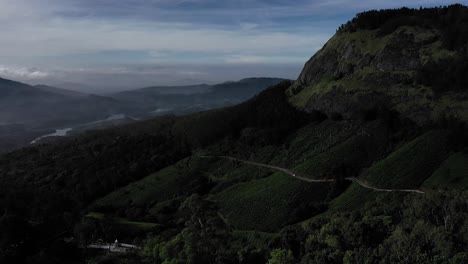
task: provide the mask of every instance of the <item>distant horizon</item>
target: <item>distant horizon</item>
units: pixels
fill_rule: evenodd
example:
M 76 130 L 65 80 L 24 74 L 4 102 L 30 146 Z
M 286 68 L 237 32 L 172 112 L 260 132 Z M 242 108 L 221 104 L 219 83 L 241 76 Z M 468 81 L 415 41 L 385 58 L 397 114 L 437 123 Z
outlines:
M 85 93 L 91 93 L 102 94 L 125 91 L 141 89 L 152 87 L 174 87 L 197 86 L 205 85 L 209 86 L 233 82 L 233 83 L 243 81 L 241 80 L 258 78 L 265 79 L 274 79 L 295 80 L 293 79 L 284 78 L 272 76 L 264 76 L 244 77 L 239 79 L 235 79 L 222 81 L 204 82 L 184 84 L 168 84 L 137 86 L 102 86 L 82 83 L 68 82 L 41 82 L 37 83 L 29 81 L 23 81 L 15 79 L 5 77 L 0 75 L 0 79 L 4 79 L 17 82 L 23 83 L 32 86 L 47 86 Z
M 221 2 L 212 0 L 149 1 L 128 0 L 109 3 L 103 0 L 40 0 L 32 2 L 25 0 L 4 0 L 0 5 L 0 47 L 0 77 L 32 84 L 56 85 L 66 83 L 75 83 L 84 86 L 121 89 L 136 88 L 149 86 L 211 84 L 253 77 L 275 77 L 295 80 L 299 75 L 304 63 L 332 37 L 338 27 L 353 18 L 356 13 L 373 9 L 408 7 L 429 7 L 457 3 L 437 0 L 417 0 L 409 4 L 405 1 L 302 0 L 293 3 L 285 0 L 272 1 L 256 0 L 229 0 Z

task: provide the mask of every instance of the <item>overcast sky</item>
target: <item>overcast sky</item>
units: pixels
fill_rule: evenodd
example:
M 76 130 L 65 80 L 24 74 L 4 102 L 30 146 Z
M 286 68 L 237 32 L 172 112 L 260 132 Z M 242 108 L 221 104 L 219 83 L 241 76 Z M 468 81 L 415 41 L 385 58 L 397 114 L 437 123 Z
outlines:
M 0 0 L 0 76 L 35 84 L 79 83 L 96 86 L 130 88 L 151 85 L 210 83 L 256 76 L 271 76 L 295 79 L 304 64 L 334 33 L 337 27 L 352 18 L 356 12 L 372 9 L 389 8 L 404 6 L 414 7 L 450 4 L 451 1 L 413 0 L 265 0 Z

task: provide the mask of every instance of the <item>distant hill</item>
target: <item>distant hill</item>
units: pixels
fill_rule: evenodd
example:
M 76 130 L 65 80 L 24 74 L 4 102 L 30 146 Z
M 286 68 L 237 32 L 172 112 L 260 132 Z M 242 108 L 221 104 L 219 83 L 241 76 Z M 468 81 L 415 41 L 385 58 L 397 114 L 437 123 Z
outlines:
M 282 81 L 284 79 L 272 78 L 249 78 L 235 82 L 231 82 L 214 85 L 206 85 L 206 84 L 186 86 L 161 86 L 149 87 L 133 90 L 121 92 L 108 95 L 118 100 L 131 104 L 136 104 L 147 109 L 149 111 L 153 111 L 159 109 L 168 109 L 174 112 L 186 112 L 187 109 L 195 108 L 199 109 L 202 108 L 207 109 L 220 107 L 239 103 L 252 97 L 265 89 Z
M 50 86 L 42 85 L 33 86 L 15 81 L 0 78 L 0 123 L 9 124 L 7 123 L 23 124 L 40 127 L 60 126 L 103 119 L 115 114 L 145 115 L 158 109 L 167 109 L 173 112 L 192 112 L 198 109 L 208 109 L 235 104 L 246 100 L 270 86 L 280 83 L 281 79 L 269 78 L 257 78 L 245 79 L 238 82 L 233 82 L 215 85 L 206 85 L 149 87 L 140 89 L 116 93 L 107 96 L 88 94 Z
M 133 94 L 143 94 L 153 96 L 168 95 L 175 94 L 182 95 L 186 95 L 204 93 L 210 92 L 211 88 L 211 85 L 203 84 L 198 85 L 176 86 L 155 86 L 142 88 L 134 90 L 124 91 L 116 94 L 124 94 L 128 95 Z
M 66 89 L 59 88 L 51 86 L 43 85 L 35 85 L 34 87 L 46 92 L 54 93 L 55 94 L 59 94 L 67 96 L 81 97 L 88 96 L 89 94 L 81 92 L 74 91 Z
M 0 78 L 0 152 L 3 152 L 27 145 L 33 140 L 41 136 L 52 133 L 55 129 L 60 128 L 73 127 L 78 124 L 82 124 L 105 119 L 112 115 L 121 113 L 125 111 L 133 111 L 132 107 L 124 104 L 112 98 L 101 96 L 82 93 L 49 86 L 40 85 L 34 86 L 10 80 Z
M 0 121 L 6 123 L 14 123 L 23 124 L 34 127 L 42 127 L 59 126 L 105 118 L 110 115 L 119 113 L 123 109 L 123 105 L 114 99 L 102 96 L 84 94 L 48 86 L 32 86 L 22 83 L 4 79 L 0 79 Z
M 246 100 L 270 86 L 278 83 L 282 79 L 266 78 L 254 78 L 216 85 L 167 86 L 155 87 L 150 87 L 112 94 L 107 96 L 90 94 L 44 85 L 33 86 L 15 81 L 0 78 L 0 127 L 2 132 L 0 136 L 0 152 L 26 145 L 41 136 L 52 134 L 57 128 L 73 128 L 72 134 L 80 133 L 86 130 L 101 129 L 108 127 L 165 114 L 186 114 L 235 104 Z M 108 118 L 116 115 L 124 115 L 130 117 L 109 122 Z

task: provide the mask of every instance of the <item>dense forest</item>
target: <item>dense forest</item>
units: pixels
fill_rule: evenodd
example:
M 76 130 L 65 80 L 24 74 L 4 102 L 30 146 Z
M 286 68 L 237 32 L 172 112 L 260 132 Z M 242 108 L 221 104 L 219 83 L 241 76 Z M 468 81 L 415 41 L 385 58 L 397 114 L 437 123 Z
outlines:
M 460 4 L 456 4 L 445 7 L 437 8 L 426 8 L 414 9 L 406 8 L 379 10 L 368 11 L 360 13 L 348 23 L 341 26 L 338 31 L 343 31 L 354 32 L 358 30 L 373 30 L 378 29 L 380 37 L 394 32 L 397 29 L 403 26 L 407 26 L 427 28 L 436 28 L 442 33 L 444 45 L 449 49 L 453 50 L 457 50 L 461 49 L 466 51 L 466 43 L 468 39 L 468 11 L 466 7 Z

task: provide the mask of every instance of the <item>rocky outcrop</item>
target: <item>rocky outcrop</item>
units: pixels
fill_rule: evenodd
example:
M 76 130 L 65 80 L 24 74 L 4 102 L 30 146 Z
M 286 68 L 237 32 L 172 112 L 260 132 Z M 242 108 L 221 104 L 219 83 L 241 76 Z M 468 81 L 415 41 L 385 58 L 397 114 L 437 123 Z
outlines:
M 413 71 L 418 69 L 421 65 L 421 50 L 435 44 L 438 38 L 437 32 L 431 30 L 402 27 L 392 34 L 388 36 L 376 36 L 376 31 L 371 31 L 355 33 L 338 33 L 318 52 L 306 63 L 297 81 L 302 85 L 310 85 L 318 82 L 325 76 L 331 76 L 337 79 L 348 77 L 358 71 L 367 67 L 371 67 L 382 72 L 407 71 Z
M 463 119 L 467 109 L 457 109 L 443 106 L 442 97 L 435 99 L 431 90 L 417 83 L 415 79 L 418 72 L 427 61 L 433 59 L 441 59 L 436 56 L 451 56 L 450 51 L 444 49 L 441 45 L 439 30 L 431 28 L 426 28 L 402 26 L 390 34 L 380 36 L 378 30 L 362 30 L 355 32 L 340 32 L 330 39 L 325 46 L 312 57 L 305 65 L 294 87 L 290 89 L 291 102 L 300 108 L 310 111 L 321 111 L 328 114 L 338 113 L 345 118 L 355 118 L 370 109 L 385 106 L 419 123 L 424 123 L 439 115 L 452 115 L 459 116 Z

